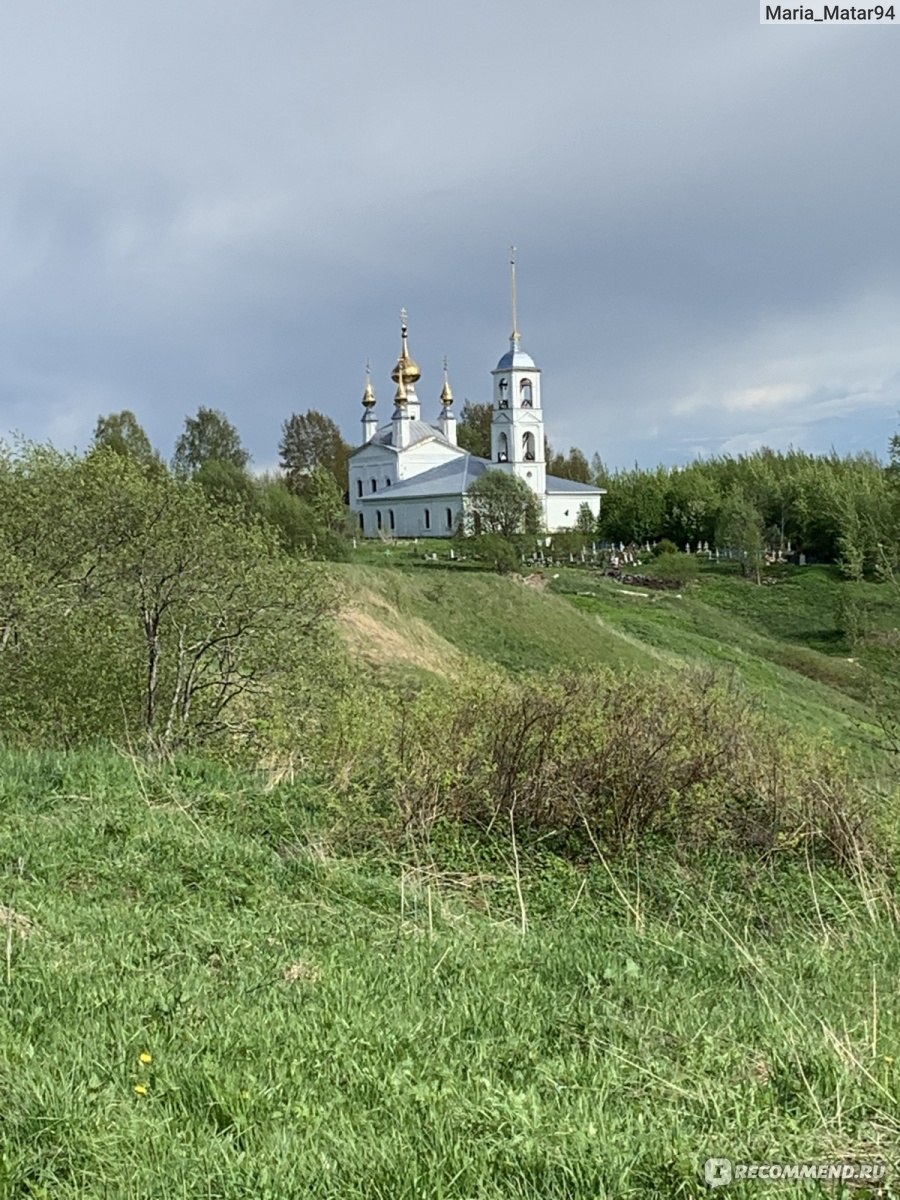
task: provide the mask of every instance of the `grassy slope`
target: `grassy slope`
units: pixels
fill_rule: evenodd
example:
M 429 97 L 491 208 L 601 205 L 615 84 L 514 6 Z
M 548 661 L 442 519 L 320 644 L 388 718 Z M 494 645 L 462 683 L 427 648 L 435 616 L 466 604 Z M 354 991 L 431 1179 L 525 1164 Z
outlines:
M 514 670 L 541 669 L 585 663 L 644 668 L 676 667 L 703 664 L 736 671 L 775 716 L 811 732 L 829 732 L 865 757 L 871 755 L 872 711 L 865 700 L 879 663 L 853 656 L 834 631 L 834 610 L 842 583 L 831 568 L 788 569 L 777 586 L 758 587 L 726 573 L 709 572 L 682 594 L 653 592 L 644 597 L 588 571 L 562 568 L 549 573 L 550 590 L 542 593 L 505 577 L 423 562 L 420 554 L 402 546 L 389 552 L 366 547 L 357 562 L 337 568 L 348 595 L 379 626 L 368 642 L 369 658 L 384 665 L 396 658 L 398 644 L 416 642 L 427 629 L 430 638 L 429 653 L 417 659 L 418 666 L 431 672 L 464 660 L 465 655 Z M 886 587 L 862 587 L 874 627 L 885 631 L 900 625 L 900 605 Z
M 632 644 L 629 640 L 607 630 L 589 616 L 577 612 L 564 598 L 540 592 L 519 582 L 488 573 L 425 568 L 391 570 L 368 566 L 335 566 L 351 608 L 368 614 L 371 655 L 384 663 L 402 652 L 401 642 L 413 643 L 412 656 L 424 669 L 438 670 L 444 654 L 451 665 L 465 656 L 514 670 L 537 669 L 605 663 L 618 667 L 652 665 L 653 651 Z
M 523 897 L 529 920 L 524 938 L 507 854 L 445 844 L 428 868 L 406 870 L 383 849 L 342 853 L 324 798 L 296 786 L 265 793 L 254 782 L 190 764 L 147 773 L 112 755 L 0 758 L 0 900 L 20 916 L 0 975 L 1 1197 L 85 1197 L 363 1200 L 655 1197 L 700 1196 L 699 1170 L 709 1154 L 747 1160 L 881 1158 L 896 1152 L 900 1095 L 900 1010 L 891 1002 L 900 968 L 897 929 L 832 875 L 750 874 L 738 864 L 677 866 L 669 860 L 640 877 L 526 859 Z M 727 1188 L 734 1197 L 758 1195 L 758 1183 Z
M 579 572 L 564 573 L 558 585 L 578 607 L 645 644 L 657 646 L 687 662 L 703 662 L 737 672 L 776 716 L 809 730 L 829 730 L 844 740 L 859 743 L 872 716 L 864 700 L 871 680 L 864 665 L 852 656 L 834 632 L 833 608 L 840 583 L 822 570 L 806 576 L 794 574 L 775 587 L 758 587 L 732 576 L 710 575 L 680 595 L 658 591 L 645 598 L 631 595 L 609 580 L 586 582 Z

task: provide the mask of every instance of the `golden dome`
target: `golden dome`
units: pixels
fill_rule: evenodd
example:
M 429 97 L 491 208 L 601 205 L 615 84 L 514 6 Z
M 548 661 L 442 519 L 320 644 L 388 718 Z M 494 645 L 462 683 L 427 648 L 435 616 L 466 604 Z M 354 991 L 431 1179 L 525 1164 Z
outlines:
M 447 361 L 445 356 L 443 369 L 444 373 L 444 381 L 440 396 L 440 401 L 443 406 L 448 407 L 453 404 L 453 396 L 449 381 Z
M 371 380 L 369 366 L 367 362 L 366 371 L 366 383 L 362 402 L 363 406 L 369 409 L 373 408 L 376 404 L 376 399 L 373 386 Z
M 403 407 L 407 405 L 407 393 L 403 375 L 397 377 L 397 387 L 395 395 L 395 405 Z
M 391 376 L 392 380 L 400 384 L 401 375 L 405 386 L 414 385 L 421 377 L 420 369 L 409 353 L 407 338 L 408 331 L 406 310 L 401 311 L 401 352 Z

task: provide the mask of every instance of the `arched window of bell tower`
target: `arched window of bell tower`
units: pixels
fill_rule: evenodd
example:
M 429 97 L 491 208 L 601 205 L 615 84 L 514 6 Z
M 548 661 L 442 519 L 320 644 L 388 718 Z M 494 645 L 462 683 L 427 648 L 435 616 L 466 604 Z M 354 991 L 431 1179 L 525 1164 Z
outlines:
M 529 379 L 523 379 L 520 384 L 520 402 L 522 407 L 530 408 L 533 407 L 533 397 L 532 384 Z
M 523 455 L 526 461 L 535 461 L 535 438 L 534 433 L 529 431 L 524 434 L 522 440 Z
M 498 453 L 497 457 L 499 462 L 505 462 L 509 460 L 509 447 L 507 434 L 501 431 L 498 436 Z

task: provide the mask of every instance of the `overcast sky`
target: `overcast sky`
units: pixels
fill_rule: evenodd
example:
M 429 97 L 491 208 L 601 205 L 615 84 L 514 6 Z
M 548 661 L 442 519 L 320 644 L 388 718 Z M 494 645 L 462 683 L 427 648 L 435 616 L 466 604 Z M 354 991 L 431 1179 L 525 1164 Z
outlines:
M 490 371 L 509 343 L 508 245 L 517 244 L 522 344 L 542 367 L 547 434 L 558 449 L 577 444 L 614 466 L 688 461 L 697 455 L 773 447 L 884 453 L 900 409 L 900 142 L 897 117 L 900 27 L 759 26 L 758 0 L 562 0 L 458 0 L 451 4 L 278 0 L 7 0 L 0 8 L 0 432 L 85 448 L 99 414 L 131 408 L 168 458 L 186 415 L 202 404 L 225 410 L 261 468 L 275 464 L 281 423 L 291 412 L 320 408 L 358 442 L 365 361 L 370 357 L 381 417 L 389 419 L 400 306 L 409 309 L 411 350 L 421 366 L 423 416 L 436 418 L 444 353 L 457 401 L 490 399 Z

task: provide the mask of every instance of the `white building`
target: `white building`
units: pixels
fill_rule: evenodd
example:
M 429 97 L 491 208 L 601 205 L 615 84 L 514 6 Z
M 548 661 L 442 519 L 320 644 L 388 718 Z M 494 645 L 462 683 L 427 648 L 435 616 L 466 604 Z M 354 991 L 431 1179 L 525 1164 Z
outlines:
M 581 507 L 586 504 L 596 519 L 605 489 L 547 475 L 540 370 L 530 356 L 521 349 L 516 319 L 515 268 L 513 264 L 513 329 L 509 348 L 493 371 L 493 407 L 490 460 L 474 456 L 457 445 L 453 399 L 445 365 L 436 423 L 423 422 L 416 388 L 421 372 L 409 353 L 406 313 L 401 314 L 401 353 L 391 377 L 397 383 L 392 420 L 380 426 L 375 413 L 376 399 L 368 370 L 363 402 L 363 444 L 351 454 L 349 469 L 349 497 L 359 531 L 363 536 L 448 537 L 458 529 L 466 510 L 468 486 L 487 470 L 501 470 L 519 476 L 539 497 L 545 529 L 550 533 L 575 526 Z

